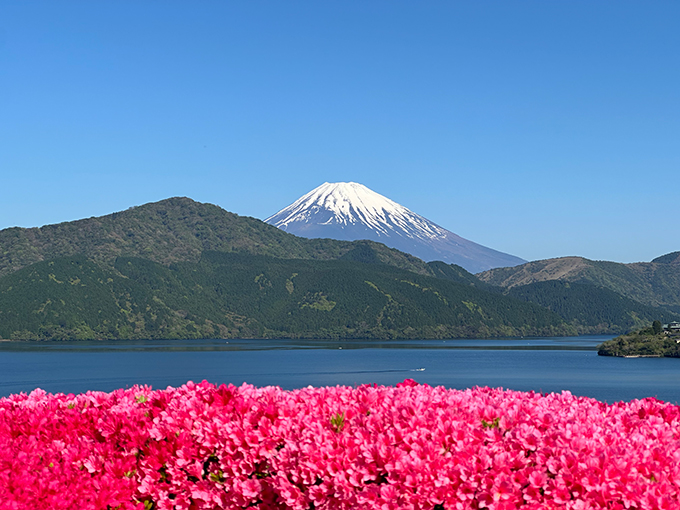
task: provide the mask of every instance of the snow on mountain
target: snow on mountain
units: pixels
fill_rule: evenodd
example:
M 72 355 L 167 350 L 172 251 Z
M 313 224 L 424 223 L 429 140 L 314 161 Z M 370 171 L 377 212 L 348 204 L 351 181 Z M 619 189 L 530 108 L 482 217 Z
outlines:
M 370 239 L 411 254 L 427 261 L 438 260 L 459 265 L 471 272 L 475 273 L 498 267 L 508 267 L 526 263 L 523 259 L 485 247 L 463 238 L 358 183 L 325 183 L 301 197 L 292 204 L 264 221 L 295 235 L 310 238 L 328 238 L 344 240 Z

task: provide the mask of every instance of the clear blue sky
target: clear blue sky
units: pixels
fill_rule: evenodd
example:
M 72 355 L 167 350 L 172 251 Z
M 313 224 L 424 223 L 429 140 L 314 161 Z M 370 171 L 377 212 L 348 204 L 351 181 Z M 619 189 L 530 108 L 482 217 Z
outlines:
M 31 1 L 5 0 L 0 3 L 0 227 L 34 226 L 100 215 L 173 196 L 187 196 L 244 215 L 265 218 L 325 181 L 357 181 L 468 239 L 530 260 L 571 255 L 624 262 L 647 260 L 680 248 L 680 5 L 677 1 L 360 1 Z

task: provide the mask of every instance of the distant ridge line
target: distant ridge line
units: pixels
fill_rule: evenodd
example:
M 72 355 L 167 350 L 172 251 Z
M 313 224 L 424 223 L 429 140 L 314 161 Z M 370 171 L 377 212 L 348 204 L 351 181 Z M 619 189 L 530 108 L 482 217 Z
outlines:
M 399 204 L 357 182 L 343 182 L 333 183 L 325 182 L 264 221 L 290 233 L 307 238 L 327 238 L 345 240 L 369 239 L 410 254 L 429 262 L 437 260 L 458 265 L 473 273 L 481 272 L 492 268 L 516 266 L 527 262 L 521 258 L 483 246 L 463 238 Z

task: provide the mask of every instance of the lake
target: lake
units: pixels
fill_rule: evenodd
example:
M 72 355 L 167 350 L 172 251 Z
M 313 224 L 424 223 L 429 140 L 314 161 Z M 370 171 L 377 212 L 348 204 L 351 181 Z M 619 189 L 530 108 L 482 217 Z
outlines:
M 478 340 L 364 341 L 284 340 L 252 340 L 132 341 L 25 343 L 0 342 L 0 396 L 31 391 L 38 387 L 53 393 L 78 393 L 90 390 L 110 391 L 138 384 L 149 385 L 156 389 L 180 385 L 189 380 L 240 385 L 245 382 L 258 386 L 275 385 L 288 390 L 307 386 L 350 385 L 369 383 L 393 385 L 407 378 L 423 383 L 461 389 L 476 386 L 500 387 L 523 391 L 558 392 L 563 390 L 609 402 L 653 396 L 674 403 L 680 402 L 680 359 L 658 358 L 617 358 L 597 356 L 595 346 L 612 336 L 584 337 Z

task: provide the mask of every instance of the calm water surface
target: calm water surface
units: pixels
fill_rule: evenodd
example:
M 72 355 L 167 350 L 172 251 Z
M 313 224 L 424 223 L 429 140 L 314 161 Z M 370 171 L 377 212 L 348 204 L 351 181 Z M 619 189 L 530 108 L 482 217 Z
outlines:
M 656 358 L 623 359 L 597 356 L 595 346 L 611 336 L 496 340 L 394 341 L 388 342 L 348 341 L 228 340 L 18 343 L 0 342 L 0 396 L 31 391 L 38 387 L 50 392 L 76 393 L 92 390 L 108 391 L 137 384 L 151 385 L 154 389 L 180 385 L 189 380 L 240 385 L 245 382 L 258 386 L 275 385 L 289 390 L 306 386 L 351 385 L 370 383 L 393 385 L 409 377 L 423 383 L 461 389 L 476 386 L 500 387 L 526 391 L 558 392 L 563 390 L 609 402 L 653 396 L 674 403 L 680 402 L 680 359 Z

